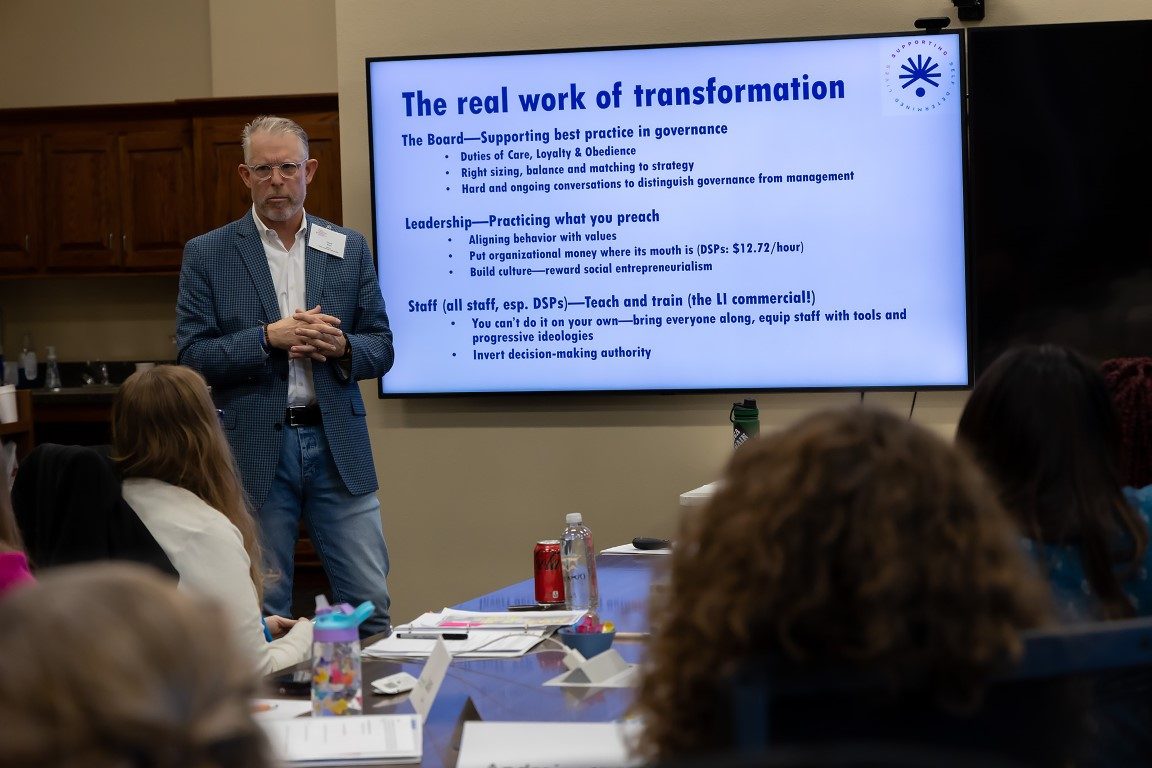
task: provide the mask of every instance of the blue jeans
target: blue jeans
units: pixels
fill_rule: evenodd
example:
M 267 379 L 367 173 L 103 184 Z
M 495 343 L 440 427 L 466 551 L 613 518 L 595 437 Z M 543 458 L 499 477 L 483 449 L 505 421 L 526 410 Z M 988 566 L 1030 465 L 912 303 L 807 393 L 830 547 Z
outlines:
M 322 426 L 285 426 L 280 460 L 270 493 L 258 514 L 261 531 L 266 570 L 270 573 L 264 583 L 264 609 L 267 614 L 288 616 L 291 609 L 294 554 L 301 514 L 333 590 L 329 602 L 356 605 L 365 600 L 372 600 L 377 611 L 361 626 L 361 635 L 390 630 L 390 599 L 387 584 L 389 557 L 382 529 L 379 500 L 374 492 L 357 496 L 348 492 L 334 462 Z

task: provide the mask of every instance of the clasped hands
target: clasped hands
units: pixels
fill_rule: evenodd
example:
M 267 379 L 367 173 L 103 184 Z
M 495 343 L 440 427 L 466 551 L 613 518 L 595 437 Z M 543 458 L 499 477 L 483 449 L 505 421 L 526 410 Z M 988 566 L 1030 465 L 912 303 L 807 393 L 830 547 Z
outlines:
M 267 330 L 268 340 L 271 347 L 286 350 L 290 358 L 295 359 L 307 358 L 319 362 L 343 356 L 347 347 L 347 341 L 340 327 L 341 320 L 334 316 L 323 313 L 319 304 L 308 310 L 297 309 L 291 317 L 284 318 L 268 325 Z

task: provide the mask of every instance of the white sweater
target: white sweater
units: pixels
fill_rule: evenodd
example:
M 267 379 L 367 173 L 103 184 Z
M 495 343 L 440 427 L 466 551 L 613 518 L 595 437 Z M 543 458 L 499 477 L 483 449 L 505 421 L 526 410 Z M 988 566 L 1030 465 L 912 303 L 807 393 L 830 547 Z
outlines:
M 130 478 L 123 482 L 123 495 L 172 562 L 179 575 L 179 588 L 215 599 L 231 617 L 236 641 L 254 660 L 263 675 L 310 658 L 313 625 L 307 620 L 298 621 L 285 636 L 269 642 L 265 638 L 256 591 L 250 576 L 250 562 L 239 530 L 220 512 L 189 491 L 156 479 Z

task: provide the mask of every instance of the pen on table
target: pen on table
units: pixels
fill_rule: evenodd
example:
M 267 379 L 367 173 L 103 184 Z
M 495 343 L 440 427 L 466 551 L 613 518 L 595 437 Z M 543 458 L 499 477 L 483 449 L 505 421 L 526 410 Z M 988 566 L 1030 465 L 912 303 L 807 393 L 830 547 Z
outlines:
M 439 632 L 419 631 L 396 632 L 396 637 L 400 639 L 409 639 L 432 640 L 438 639 L 451 640 L 467 640 L 469 635 L 466 631 Z

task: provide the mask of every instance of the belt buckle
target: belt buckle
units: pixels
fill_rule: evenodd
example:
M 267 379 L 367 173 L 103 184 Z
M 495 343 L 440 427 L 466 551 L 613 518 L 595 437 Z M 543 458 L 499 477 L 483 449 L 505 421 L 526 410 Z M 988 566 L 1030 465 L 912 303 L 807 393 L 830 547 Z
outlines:
M 298 416 L 303 418 L 303 407 L 298 406 L 294 407 L 288 407 L 286 410 L 286 424 L 291 427 L 297 427 L 302 425 L 301 421 L 298 421 Z
M 320 414 L 319 407 L 313 404 L 302 406 L 289 406 L 286 410 L 286 414 L 285 423 L 289 426 L 295 427 L 304 426 L 314 426 L 320 424 Z

